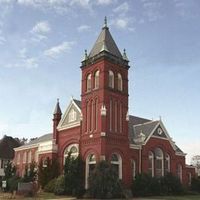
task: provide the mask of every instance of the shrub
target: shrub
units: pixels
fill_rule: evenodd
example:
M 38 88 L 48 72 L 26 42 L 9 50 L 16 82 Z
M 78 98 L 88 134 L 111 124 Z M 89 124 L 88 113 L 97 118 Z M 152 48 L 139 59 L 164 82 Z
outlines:
M 196 192 L 200 192 L 200 177 L 196 177 L 198 178 L 193 178 L 191 182 L 191 190 Z
M 105 161 L 100 161 L 102 162 L 99 162 L 94 170 L 89 177 L 89 194 L 94 198 L 120 198 L 123 196 L 122 193 L 122 185 L 120 181 L 116 172 L 109 163 Z
M 55 186 L 57 179 L 55 179 L 57 178 L 53 179 L 50 181 L 49 182 L 49 183 L 45 185 L 44 190 L 46 192 L 54 193 L 55 187 Z
M 65 194 L 65 179 L 63 175 L 62 175 L 58 177 L 55 182 L 54 193 L 57 195 L 61 195 Z
M 176 194 L 174 195 L 181 194 L 185 191 L 184 190 L 183 187 L 179 179 L 175 176 L 170 173 L 163 177 L 151 177 L 150 175 L 146 174 L 141 174 L 137 175 L 135 180 L 134 180 L 131 189 L 132 187 L 132 191 L 133 195 L 137 196 L 141 196 L 160 195 L 169 195 Z
M 179 178 L 175 176 L 171 173 L 168 173 L 167 175 L 159 179 L 161 179 L 161 190 L 162 188 L 161 192 L 164 194 L 169 195 L 175 194 L 175 195 L 179 194 L 183 194 L 184 190 L 183 185 L 181 183 Z
M 18 185 L 19 182 L 22 181 L 19 177 L 15 176 L 12 177 L 7 180 L 7 188 L 9 192 L 17 191 Z

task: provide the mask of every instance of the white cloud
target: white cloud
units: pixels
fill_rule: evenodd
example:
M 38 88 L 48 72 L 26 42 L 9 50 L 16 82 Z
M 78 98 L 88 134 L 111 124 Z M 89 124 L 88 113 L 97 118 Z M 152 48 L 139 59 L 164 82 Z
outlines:
M 51 30 L 49 23 L 46 21 L 41 21 L 37 23 L 36 24 L 32 29 L 31 31 L 32 33 L 41 34 L 46 34 L 50 32 Z
M 30 32 L 34 35 L 32 36 L 31 40 L 33 41 L 40 42 L 42 40 L 47 39 L 47 36 L 46 36 L 51 30 L 50 23 L 49 25 L 48 21 L 39 21 L 41 22 L 37 22 Z
M 13 0 L 0 0 L 0 4 L 7 3 L 13 3 L 15 1 Z
M 97 0 L 97 4 L 102 5 L 108 5 L 115 2 L 115 0 Z
M 76 29 L 80 32 L 88 31 L 92 28 L 90 26 L 86 25 L 82 25 L 80 26 Z
M 161 1 L 157 0 L 153 0 L 149 1 L 148 0 L 144 0 L 142 1 L 143 5 L 143 14 L 146 19 L 151 22 L 156 21 L 161 18 L 162 18 L 162 15 L 160 11 L 160 8 L 162 4 Z
M 6 41 L 6 39 L 4 37 L 0 35 L 0 45 L 5 43 Z
M 20 49 L 16 59 L 13 62 L 6 65 L 4 66 L 7 68 L 24 68 L 28 69 L 37 68 L 38 66 L 38 58 L 34 57 L 27 56 L 27 49 L 25 48 L 21 48 L 23 49 Z
M 115 26 L 116 28 L 121 29 L 126 29 L 128 27 L 129 19 L 127 18 L 118 18 L 114 20 L 112 20 L 110 24 Z
M 38 62 L 37 58 L 32 57 L 32 59 L 30 56 L 29 58 L 25 58 L 21 59 L 17 62 L 9 64 L 4 67 L 9 68 L 24 68 L 28 69 L 37 68 L 38 66 Z
M 51 48 L 44 51 L 44 55 L 52 58 L 55 58 L 61 54 L 62 54 L 71 50 L 73 45 L 76 43 L 72 41 L 70 42 L 64 41 L 66 42 L 64 42 L 59 45 L 52 47 Z
M 119 14 L 125 13 L 129 10 L 129 6 L 127 2 L 125 2 L 123 3 L 114 9 L 112 10 L 116 13 L 121 13 Z

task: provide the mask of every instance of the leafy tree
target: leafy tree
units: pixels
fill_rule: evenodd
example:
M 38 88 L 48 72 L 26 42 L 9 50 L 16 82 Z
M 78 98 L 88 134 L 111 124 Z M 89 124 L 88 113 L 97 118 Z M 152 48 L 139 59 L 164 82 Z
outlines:
M 89 192 L 92 198 L 120 198 L 123 196 L 122 193 L 122 186 L 115 169 L 106 161 L 100 161 L 97 165 L 96 167 L 89 177 Z
M 5 177 L 4 175 L 4 180 L 6 180 L 14 176 L 15 176 L 16 172 L 16 167 L 9 161 L 8 161 L 4 169 Z
M 32 162 L 28 168 L 28 165 L 26 165 L 25 169 L 25 173 L 23 178 L 22 181 L 25 182 L 31 182 L 35 181 L 37 174 L 36 166 L 35 162 Z
M 74 195 L 77 197 L 79 197 L 83 195 L 84 191 L 84 165 L 82 160 L 80 156 L 79 156 L 76 158 L 72 157 L 70 151 L 65 161 L 64 172 L 65 186 L 65 190 L 66 194 Z
M 38 168 L 38 181 L 42 188 L 44 188 L 47 183 L 51 180 L 58 177 L 59 173 L 60 166 L 59 165 L 58 160 L 54 158 L 55 159 L 50 159 L 48 156 L 47 159 L 43 161 L 42 159 L 40 162 Z

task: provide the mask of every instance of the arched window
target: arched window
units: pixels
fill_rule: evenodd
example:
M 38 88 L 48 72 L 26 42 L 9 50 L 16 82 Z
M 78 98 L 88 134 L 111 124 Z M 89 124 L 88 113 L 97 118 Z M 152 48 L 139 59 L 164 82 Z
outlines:
M 114 88 L 114 74 L 110 69 L 109 71 L 109 86 L 110 88 Z
M 164 176 L 164 162 L 163 153 L 161 149 L 160 148 L 156 148 L 155 151 L 155 175 L 158 177 Z
M 72 108 L 70 112 L 69 113 L 69 117 L 68 122 L 72 122 L 76 121 L 77 116 L 77 112 Z
M 136 173 L 136 164 L 135 160 L 132 160 L 132 175 L 133 179 L 135 179 Z
M 122 179 L 122 160 L 120 155 L 118 154 L 112 154 L 111 159 L 111 164 L 114 169 L 118 175 L 119 179 Z
M 169 173 L 170 171 L 170 158 L 169 154 L 166 154 L 165 157 L 165 174 Z
M 27 155 L 27 153 L 25 151 L 23 154 L 23 163 L 26 163 Z
M 178 164 L 177 169 L 177 175 L 181 182 L 182 182 L 182 165 L 180 164 Z
M 118 73 L 117 80 L 118 90 L 121 91 L 123 90 L 123 86 L 122 77 L 120 73 Z
M 98 70 L 95 72 L 94 81 L 95 79 L 94 83 L 94 87 L 95 89 L 99 88 L 99 70 Z
M 64 159 L 63 164 L 65 164 L 65 161 L 67 157 L 69 154 L 70 153 L 71 153 L 71 157 L 75 159 L 76 158 L 77 158 L 79 153 L 78 150 L 78 144 L 72 144 L 70 145 L 65 149 L 64 154 Z
M 87 84 L 86 89 L 87 87 L 87 92 L 91 91 L 91 74 L 88 74 L 87 77 Z
M 154 177 L 154 156 L 153 152 L 150 151 L 148 155 L 148 171 L 151 176 Z
M 89 154 L 86 160 L 86 175 L 85 184 L 87 190 L 88 188 L 88 179 L 90 175 L 95 168 L 96 164 L 96 158 L 94 154 L 90 154 L 90 156 Z
M 32 159 L 32 152 L 30 150 L 28 153 L 28 163 L 31 163 Z
M 190 172 L 188 174 L 188 185 L 191 186 L 192 176 Z

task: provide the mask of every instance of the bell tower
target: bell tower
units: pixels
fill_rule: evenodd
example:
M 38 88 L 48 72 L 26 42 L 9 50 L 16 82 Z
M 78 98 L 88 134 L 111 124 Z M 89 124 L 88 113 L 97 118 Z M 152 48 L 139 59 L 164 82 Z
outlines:
M 82 111 L 81 144 L 81 154 L 87 161 L 87 156 L 91 154 L 95 155 L 96 161 L 103 160 L 110 160 L 113 153 L 118 153 L 123 159 L 123 165 L 126 165 L 127 159 L 130 160 L 127 156 L 129 150 L 128 127 L 128 121 L 127 117 L 128 109 L 128 76 L 129 62 L 124 49 L 123 56 L 117 46 L 108 28 L 106 19 L 105 17 L 104 25 L 92 49 L 89 54 L 85 50 L 85 55 L 81 65 L 82 75 L 81 107 Z M 125 172 L 121 172 L 121 176 Z M 121 166 L 125 169 L 125 167 Z

